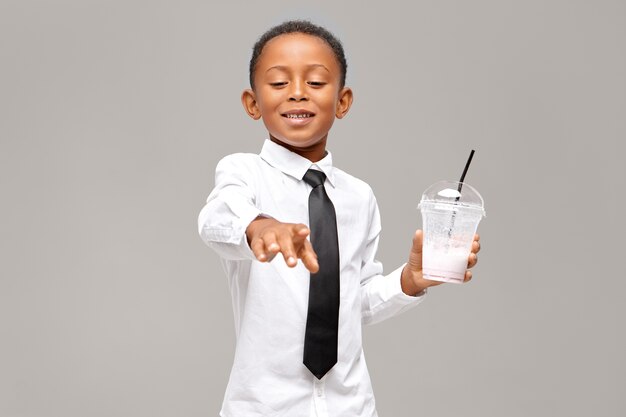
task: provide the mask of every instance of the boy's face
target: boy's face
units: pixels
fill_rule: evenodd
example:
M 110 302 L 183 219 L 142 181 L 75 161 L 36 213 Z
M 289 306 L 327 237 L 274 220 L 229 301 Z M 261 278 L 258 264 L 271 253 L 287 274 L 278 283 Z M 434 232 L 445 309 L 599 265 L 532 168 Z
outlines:
M 343 118 L 348 111 L 352 102 L 352 93 L 349 88 L 340 86 L 341 73 L 339 64 L 330 46 L 318 37 L 299 33 L 278 35 L 267 43 L 259 57 L 254 75 L 255 90 L 245 90 L 242 95 L 242 102 L 248 114 L 256 120 L 262 118 L 272 141 L 315 162 L 323 158 L 325 154 L 327 136 L 335 118 Z

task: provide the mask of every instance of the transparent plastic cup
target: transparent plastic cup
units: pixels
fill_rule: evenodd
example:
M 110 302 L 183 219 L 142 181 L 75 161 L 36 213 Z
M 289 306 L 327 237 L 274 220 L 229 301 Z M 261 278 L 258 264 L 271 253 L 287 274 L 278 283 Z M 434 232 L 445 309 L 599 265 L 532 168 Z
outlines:
M 455 181 L 439 181 L 428 188 L 424 193 L 418 207 L 421 211 L 424 232 L 422 266 L 424 278 L 431 280 L 455 283 L 462 283 L 467 267 L 468 258 L 471 252 L 471 246 L 480 221 L 485 215 L 484 202 L 479 193 L 469 184 Z M 462 183 L 461 192 L 457 191 Z

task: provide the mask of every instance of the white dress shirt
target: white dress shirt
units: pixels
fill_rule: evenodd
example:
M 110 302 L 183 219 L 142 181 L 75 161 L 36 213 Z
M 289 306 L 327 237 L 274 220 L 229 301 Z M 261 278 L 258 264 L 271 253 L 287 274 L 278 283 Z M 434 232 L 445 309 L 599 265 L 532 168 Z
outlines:
M 361 326 L 382 321 L 414 306 L 423 299 L 425 292 L 413 297 L 402 293 L 400 282 L 402 266 L 387 276 L 382 276 L 382 265 L 375 258 L 381 228 L 378 207 L 371 188 L 364 182 L 333 166 L 331 153 L 316 164 L 266 139 L 260 155 L 243 153 L 226 156 L 217 164 L 215 186 L 199 216 L 199 232 L 203 240 L 219 254 L 227 275 L 232 298 L 236 337 L 236 348 L 233 365 L 220 415 L 224 417 L 306 417 L 312 415 L 323 417 L 377 417 L 374 398 L 362 348 Z M 289 268 L 280 254 L 267 264 L 257 261 L 248 244 L 245 232 L 249 223 L 261 214 L 283 222 L 308 224 L 308 199 L 311 187 L 302 180 L 305 172 L 314 165 L 327 175 L 325 188 L 336 209 L 340 258 L 340 301 L 338 347 L 338 362 L 320 381 L 302 364 L 310 273 L 299 260 L 297 267 Z

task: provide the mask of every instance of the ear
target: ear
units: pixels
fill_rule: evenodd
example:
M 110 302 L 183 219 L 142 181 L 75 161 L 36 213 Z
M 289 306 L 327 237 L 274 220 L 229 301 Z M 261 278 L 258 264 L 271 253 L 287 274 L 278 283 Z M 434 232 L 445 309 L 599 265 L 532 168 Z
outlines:
M 245 110 L 249 116 L 255 120 L 261 119 L 261 114 L 257 103 L 256 96 L 255 92 L 251 89 L 247 89 L 243 91 L 241 98 L 242 104 Z
M 353 100 L 353 94 L 351 89 L 347 87 L 343 87 L 339 94 L 338 102 L 336 108 L 336 117 L 341 120 L 348 112 L 352 104 Z

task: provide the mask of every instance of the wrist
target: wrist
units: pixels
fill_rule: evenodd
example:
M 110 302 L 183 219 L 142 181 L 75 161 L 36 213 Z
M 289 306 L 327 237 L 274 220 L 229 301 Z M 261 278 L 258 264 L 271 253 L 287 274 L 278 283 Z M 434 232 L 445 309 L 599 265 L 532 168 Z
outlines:
M 406 294 L 410 296 L 415 296 L 423 292 L 427 287 L 427 285 L 421 285 L 418 283 L 418 279 L 414 276 L 414 272 L 407 268 L 408 265 L 405 265 L 401 274 L 401 285 L 402 291 Z M 421 270 L 419 273 L 421 274 Z

